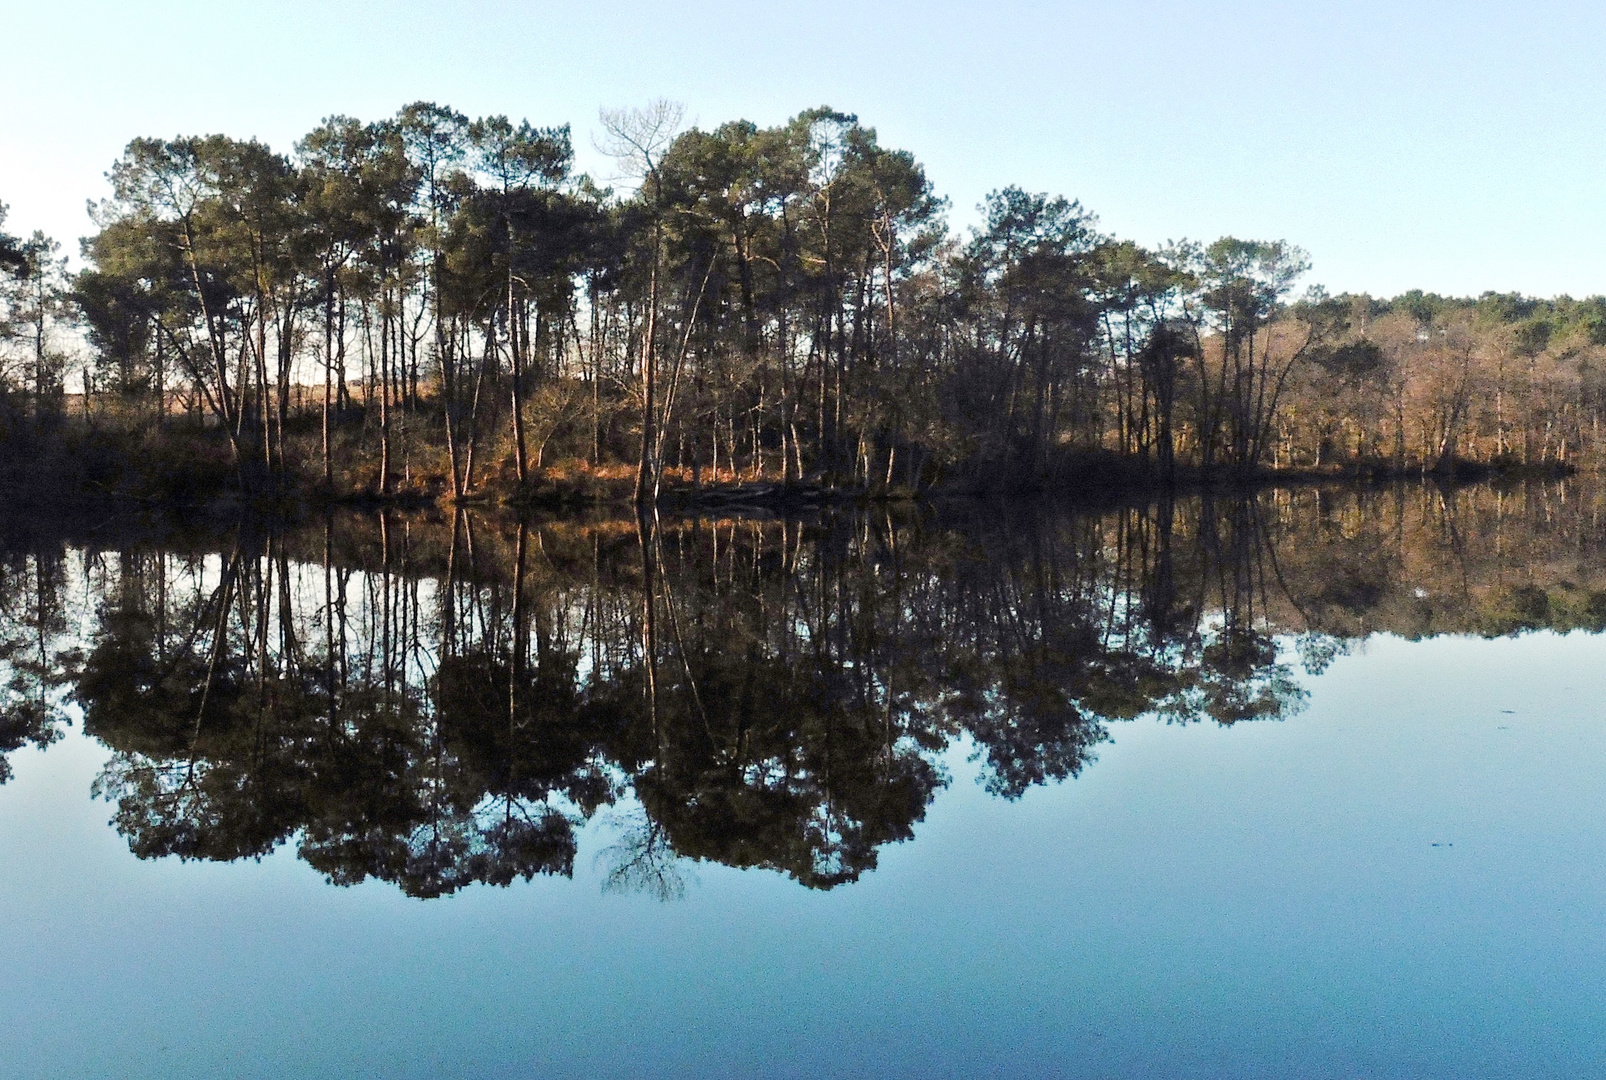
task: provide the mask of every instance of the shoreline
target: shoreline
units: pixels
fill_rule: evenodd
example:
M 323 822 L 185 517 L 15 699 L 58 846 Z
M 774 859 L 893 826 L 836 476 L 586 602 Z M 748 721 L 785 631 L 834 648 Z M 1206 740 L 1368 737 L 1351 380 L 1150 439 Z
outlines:
M 38 515 L 52 521 L 89 523 L 111 517 L 164 519 L 203 529 L 225 527 L 245 517 L 302 521 L 328 513 L 444 513 L 474 511 L 514 517 L 634 517 L 647 512 L 667 517 L 720 516 L 800 517 L 847 508 L 982 505 L 1092 507 L 1201 496 L 1243 496 L 1271 489 L 1331 486 L 1345 488 L 1424 484 L 1453 488 L 1482 484 L 1513 486 L 1597 475 L 1599 471 L 1559 465 L 1529 466 L 1457 462 L 1454 468 L 1437 470 L 1377 466 L 1216 471 L 1180 470 L 1169 481 L 1151 470 L 1089 468 L 1060 479 L 996 484 L 957 483 L 913 489 L 835 486 L 809 481 L 742 480 L 711 484 L 665 483 L 653 503 L 637 505 L 632 482 L 558 472 L 556 479 L 542 474 L 524 488 L 486 487 L 461 500 L 415 488 L 382 495 L 374 491 L 332 493 L 308 482 L 294 483 L 280 493 L 253 496 L 229 484 L 201 494 L 192 483 L 181 483 L 191 497 L 172 497 L 92 484 L 66 485 L 11 479 L 0 481 L 0 499 L 7 519 Z

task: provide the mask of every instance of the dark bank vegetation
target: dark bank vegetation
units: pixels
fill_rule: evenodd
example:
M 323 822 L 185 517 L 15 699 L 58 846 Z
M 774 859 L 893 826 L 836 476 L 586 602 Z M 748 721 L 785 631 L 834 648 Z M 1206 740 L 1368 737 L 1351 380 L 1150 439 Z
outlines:
M 956 234 L 919 162 L 846 114 L 817 108 L 770 129 L 743 122 L 682 131 L 673 105 L 603 114 L 602 138 L 620 166 L 615 188 L 573 172 L 571 132 L 417 103 L 375 124 L 332 116 L 286 153 L 222 135 L 134 140 L 113 166 L 80 273 L 70 275 L 49 239 L 6 240 L 0 439 L 12 493 L 111 491 L 172 503 L 234 493 L 383 499 L 652 500 L 663 491 L 1044 491 L 1097 483 L 1158 484 L 1286 471 L 1386 473 L 1574 469 L 1597 461 L 1606 351 L 1606 301 L 1491 295 L 1468 301 L 1413 293 L 1390 300 L 1295 291 L 1308 259 L 1290 243 L 1223 240 L 1149 250 L 1107 235 L 1077 202 L 1006 187 L 987 197 L 977 226 Z
M 1534 484 L 1507 489 L 1408 485 L 1365 490 L 1289 489 L 1167 500 L 1102 512 L 1002 518 L 966 503 L 945 519 L 896 507 L 798 521 L 721 519 L 512 522 L 472 510 L 346 515 L 290 532 L 246 525 L 230 537 L 118 542 L 104 530 L 88 545 L 37 532 L 8 540 L 0 572 L 0 747 L 47 744 L 62 734 L 74 704 L 111 755 L 96 785 L 135 854 L 221 860 L 260 856 L 288 843 L 334 883 L 383 878 L 418 896 L 572 870 L 582 829 L 618 832 L 604 856 L 613 884 L 673 894 L 681 858 L 772 869 L 821 889 L 851 882 L 875 866 L 880 846 L 908 839 L 945 783 L 949 749 L 974 750 L 986 789 L 1005 799 L 1081 773 L 1118 722 L 1146 716 L 1227 724 L 1293 717 L 1305 699 L 1299 671 L 1319 672 L 1368 633 L 1510 635 L 1540 628 L 1606 630 L 1606 556 L 1595 489 Z

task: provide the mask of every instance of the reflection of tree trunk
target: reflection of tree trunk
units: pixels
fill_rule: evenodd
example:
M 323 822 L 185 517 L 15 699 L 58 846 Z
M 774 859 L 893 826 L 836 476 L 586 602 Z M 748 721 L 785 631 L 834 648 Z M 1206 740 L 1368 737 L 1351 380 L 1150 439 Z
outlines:
M 452 530 L 448 550 L 445 580 L 441 583 L 442 595 L 441 613 L 442 627 L 442 650 L 445 657 L 455 654 L 456 636 L 456 597 L 457 569 L 456 564 L 459 534 L 464 513 L 459 509 L 454 509 L 452 517 Z
M 681 630 L 677 607 L 669 579 L 665 577 L 662 584 L 665 596 L 666 610 L 670 620 L 670 627 L 681 663 L 681 667 L 706 732 L 712 743 L 713 735 L 697 679 L 691 668 Z M 662 563 L 661 538 L 655 531 L 653 539 L 655 550 L 655 562 Z M 717 587 L 717 566 L 716 562 L 714 579 Z
M 656 659 L 656 564 L 654 550 L 656 539 L 656 521 L 645 512 L 637 512 L 637 532 L 642 564 L 642 660 L 644 679 L 644 691 L 650 727 L 654 737 L 659 766 L 663 765 L 664 737 L 659 725 Z
M 508 731 L 510 743 L 518 727 L 518 691 L 522 678 L 527 642 L 527 633 L 523 586 L 526 560 L 527 526 L 521 521 L 517 530 L 514 572 L 512 617 L 513 629 L 509 670 L 508 705 Z
M 1440 486 L 1437 490 L 1439 503 L 1461 581 L 1461 590 L 1463 598 L 1470 597 L 1470 577 L 1465 545 L 1457 525 L 1457 496 L 1455 490 Z
M 381 569 L 378 582 L 381 594 L 380 617 L 380 648 L 381 670 L 387 708 L 391 703 L 391 696 L 394 690 L 394 650 L 393 643 L 398 636 L 393 631 L 393 610 L 389 511 L 381 511 L 379 518 L 382 550 L 381 555 Z
M 217 668 L 227 643 L 227 623 L 234 594 L 234 588 L 240 555 L 237 545 L 223 570 L 222 578 L 213 598 L 216 608 L 216 619 L 205 678 L 202 685 L 200 699 L 191 740 L 192 754 L 191 769 L 194 765 L 193 752 L 201 731 L 211 690 L 214 684 Z
M 1281 591 L 1292 607 L 1299 613 L 1306 630 L 1313 631 L 1317 630 L 1316 622 L 1301 603 L 1287 583 L 1277 556 L 1276 546 L 1270 531 L 1265 524 L 1257 502 L 1254 506 L 1254 517 L 1256 529 L 1256 543 L 1264 552 Z M 1262 592 L 1269 608 L 1270 591 L 1263 583 Z
M 333 593 L 332 544 L 332 517 L 326 513 L 324 520 L 323 566 L 324 588 L 325 655 L 324 660 L 325 688 L 328 710 L 328 723 L 331 731 L 336 730 L 337 719 L 335 679 L 335 650 L 334 637 L 336 620 Z
M 278 543 L 279 610 L 280 647 L 286 674 L 297 678 L 304 667 L 299 639 L 297 635 L 292 603 L 289 555 L 282 540 Z

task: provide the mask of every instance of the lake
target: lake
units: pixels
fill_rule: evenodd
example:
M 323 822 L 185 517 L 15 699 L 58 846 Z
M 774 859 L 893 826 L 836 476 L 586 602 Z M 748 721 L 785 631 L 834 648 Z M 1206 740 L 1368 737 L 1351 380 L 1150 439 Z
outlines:
M 187 529 L 121 522 L 0 521 L 0 867 L 0 1060 L 12 1077 L 538 1077 L 875 1076 L 1579 1077 L 1606 1057 L 1606 491 L 1569 481 L 1513 487 L 1295 488 L 1081 508 L 964 503 L 765 517 L 527 520 L 438 511 Z

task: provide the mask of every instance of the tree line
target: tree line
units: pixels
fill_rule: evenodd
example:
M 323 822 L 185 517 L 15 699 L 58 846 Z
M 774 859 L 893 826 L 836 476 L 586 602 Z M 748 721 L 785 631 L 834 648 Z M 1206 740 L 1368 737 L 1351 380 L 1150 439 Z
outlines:
M 1178 242 L 1153 250 L 1108 235 L 1078 202 L 1007 186 L 987 196 L 975 227 L 956 233 L 921 164 L 851 115 L 819 107 L 769 129 L 743 121 L 683 131 L 675 105 L 602 113 L 602 143 L 620 172 L 613 188 L 574 171 L 571 132 L 419 102 L 373 124 L 332 116 L 285 153 L 227 135 L 133 140 L 113 167 L 76 275 L 48 238 L 4 239 L 5 407 L 13 433 L 60 420 L 70 375 L 81 381 L 86 423 L 185 445 L 187 459 L 226 458 L 232 484 L 257 493 L 308 485 L 341 494 L 526 494 L 562 474 L 614 479 L 644 503 L 671 486 L 765 481 L 875 491 L 965 486 L 1036 488 L 1101 474 L 1158 478 L 1285 469 L 1454 470 L 1466 464 L 1568 467 L 1591 463 L 1599 445 L 1606 302 L 1493 294 L 1465 300 L 1414 293 L 1388 300 L 1296 289 L 1310 259 L 1287 241 Z

